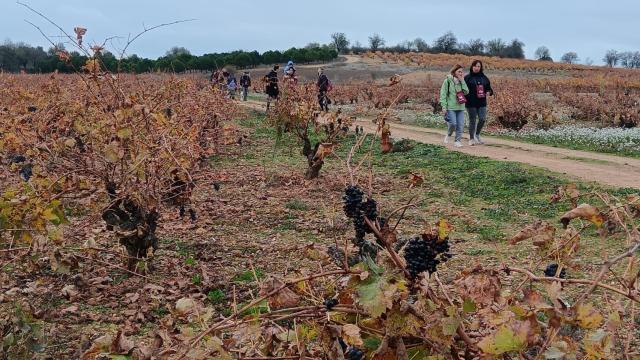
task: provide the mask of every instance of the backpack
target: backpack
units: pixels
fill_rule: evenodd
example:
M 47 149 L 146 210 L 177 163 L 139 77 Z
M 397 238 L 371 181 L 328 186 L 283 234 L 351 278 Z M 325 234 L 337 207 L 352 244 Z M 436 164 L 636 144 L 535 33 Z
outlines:
M 248 87 L 251 86 L 251 80 L 249 75 L 243 75 L 240 80 L 240 85 L 244 87 Z

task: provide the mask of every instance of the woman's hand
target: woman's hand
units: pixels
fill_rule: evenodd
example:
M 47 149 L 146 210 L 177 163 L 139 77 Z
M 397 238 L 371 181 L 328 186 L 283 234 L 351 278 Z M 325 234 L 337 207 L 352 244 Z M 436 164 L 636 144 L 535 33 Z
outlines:
M 456 73 L 456 78 L 460 81 L 462 81 L 460 82 L 464 81 L 464 75 L 461 73 Z

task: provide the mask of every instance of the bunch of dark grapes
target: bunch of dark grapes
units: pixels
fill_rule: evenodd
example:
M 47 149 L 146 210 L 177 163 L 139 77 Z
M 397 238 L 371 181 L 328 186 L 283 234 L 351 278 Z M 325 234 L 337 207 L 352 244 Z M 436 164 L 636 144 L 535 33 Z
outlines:
M 358 186 L 347 186 L 343 196 L 344 204 L 343 208 L 345 215 L 353 221 L 355 233 L 353 244 L 359 248 L 359 255 L 361 259 L 368 257 L 374 259 L 377 255 L 378 249 L 375 244 L 365 239 L 366 234 L 372 232 L 365 220 L 366 219 L 373 223 L 378 222 L 382 228 L 385 222 L 385 218 L 378 218 L 377 205 L 376 201 L 369 197 L 363 203 L 364 193 Z
M 355 186 L 347 186 L 345 193 L 343 196 L 344 204 L 343 209 L 347 217 L 353 220 L 356 235 L 354 240 L 354 244 L 359 247 L 361 247 L 366 233 L 366 228 L 367 228 L 361 208 L 362 201 L 364 193 L 361 189 Z
M 364 352 L 356 347 L 350 346 L 347 350 L 345 354 L 345 359 L 350 360 L 362 360 L 364 357 Z
M 360 207 L 362 213 L 370 222 L 375 223 L 378 215 L 377 210 L 377 204 L 375 200 L 371 198 L 368 198 L 367 201 L 363 202 Z M 372 233 L 373 231 L 367 226 L 365 226 L 366 233 Z
M 449 253 L 450 246 L 447 238 L 439 242 L 437 236 L 427 235 L 423 235 L 422 237 L 418 236 L 410 239 L 405 247 L 404 257 L 407 263 L 407 269 L 412 279 L 415 279 L 421 273 L 427 271 L 429 274 L 437 272 L 437 265 L 448 260 L 453 256 Z
M 352 219 L 357 216 L 360 212 L 360 205 L 362 201 L 364 194 L 361 189 L 356 186 L 348 186 L 345 190 L 345 194 L 343 195 L 344 205 L 343 209 L 347 217 Z
M 33 168 L 32 164 L 23 164 L 19 171 L 19 175 L 22 180 L 26 182 L 27 181 L 31 178 L 33 174 L 32 169 Z
M 327 310 L 331 310 L 334 307 L 339 304 L 339 301 L 337 299 L 333 298 L 329 298 L 324 301 L 324 304 Z
M 548 265 L 544 271 L 545 276 L 550 277 L 556 277 L 556 275 L 558 268 L 558 264 L 554 263 L 552 263 Z M 564 268 L 560 271 L 559 278 L 565 279 L 566 277 L 566 271 Z

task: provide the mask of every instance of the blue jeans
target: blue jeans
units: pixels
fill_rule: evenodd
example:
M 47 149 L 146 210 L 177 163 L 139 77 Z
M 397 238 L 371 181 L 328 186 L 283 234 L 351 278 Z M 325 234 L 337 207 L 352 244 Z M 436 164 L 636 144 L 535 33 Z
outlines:
M 242 99 L 243 101 L 247 101 L 248 87 L 244 87 L 243 85 L 242 90 Z
M 465 119 L 464 114 L 464 110 L 447 110 L 448 126 L 448 131 L 447 133 L 450 137 L 455 129 L 455 141 L 461 141 L 462 134 L 464 127 L 464 121 Z
M 487 107 L 482 107 L 476 108 L 472 107 L 467 109 L 469 116 L 469 131 L 470 139 L 474 139 L 477 135 L 478 137 L 485 123 L 487 114 Z M 478 121 L 476 125 L 476 118 L 478 118 Z

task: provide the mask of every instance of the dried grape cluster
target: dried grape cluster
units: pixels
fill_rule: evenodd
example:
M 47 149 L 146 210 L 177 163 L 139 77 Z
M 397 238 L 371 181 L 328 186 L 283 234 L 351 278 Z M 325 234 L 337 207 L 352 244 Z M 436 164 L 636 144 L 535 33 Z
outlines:
M 333 298 L 328 298 L 330 299 L 326 299 L 323 304 L 324 304 L 327 310 L 331 310 L 334 307 L 339 304 L 339 301 L 337 299 Z
M 566 278 L 566 270 L 563 268 L 560 272 L 559 276 L 557 276 L 558 264 L 554 263 L 552 263 L 548 265 L 544 271 L 545 276 L 550 277 L 558 277 L 563 279 Z
M 364 352 L 358 348 L 356 347 L 349 347 L 346 352 L 345 355 L 345 359 L 350 360 L 360 360 L 364 358 Z
M 421 273 L 426 271 L 430 274 L 436 272 L 438 264 L 445 262 L 451 258 L 453 254 L 449 253 L 450 247 L 448 237 L 443 240 L 439 240 L 437 235 L 427 234 L 420 235 L 410 239 L 405 247 L 405 252 L 404 256 L 407 263 L 407 270 L 409 271 L 411 278 L 415 279 Z
M 359 254 L 361 258 L 368 256 L 375 259 L 377 253 L 377 249 L 376 245 L 365 239 L 366 234 L 373 232 L 365 222 L 365 218 L 372 222 L 378 222 L 382 228 L 386 219 L 378 217 L 377 204 L 375 200 L 370 198 L 363 202 L 364 197 L 364 193 L 359 187 L 350 185 L 346 187 L 343 197 L 344 203 L 343 209 L 346 216 L 352 220 L 354 225 L 355 235 L 353 242 L 359 249 Z

